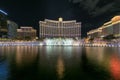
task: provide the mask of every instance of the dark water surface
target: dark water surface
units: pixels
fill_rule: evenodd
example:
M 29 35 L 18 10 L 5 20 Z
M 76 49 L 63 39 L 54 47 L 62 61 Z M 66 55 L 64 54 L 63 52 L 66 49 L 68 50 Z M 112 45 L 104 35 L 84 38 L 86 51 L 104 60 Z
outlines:
M 80 47 L 67 47 L 53 46 L 55 47 L 48 46 L 44 47 L 30 46 L 17 46 L 15 47 L 0 47 L 0 80 L 120 80 L 120 49 L 118 48 L 112 48 L 92 47 L 88 47 L 84 48 Z

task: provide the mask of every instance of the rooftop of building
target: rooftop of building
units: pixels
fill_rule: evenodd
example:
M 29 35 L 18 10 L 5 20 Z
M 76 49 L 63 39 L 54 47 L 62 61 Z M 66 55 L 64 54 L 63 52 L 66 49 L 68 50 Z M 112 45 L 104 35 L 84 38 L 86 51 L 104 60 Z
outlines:
M 118 16 L 114 16 L 110 21 L 103 24 L 101 28 L 100 26 L 101 29 L 109 27 L 113 26 L 112 25 L 120 23 L 120 15 L 116 15 Z
M 20 29 L 17 29 L 17 32 L 22 32 L 27 30 L 25 29 L 30 29 L 26 31 L 30 32 L 28 31 L 36 32 L 36 29 L 32 28 L 34 27 L 25 26 L 21 26 Z
M 87 31 L 87 35 L 92 34 L 97 32 L 101 32 L 101 29 L 99 28 L 91 30 L 88 32 Z
M 114 17 L 110 20 L 113 22 L 115 22 L 120 21 L 120 15 L 118 15 Z
M 54 20 L 46 19 L 43 21 L 39 21 L 44 23 L 45 22 L 49 22 L 60 23 L 58 22 L 67 23 L 72 23 L 70 22 L 76 23 L 76 20 L 66 20 L 65 22 L 61 16 L 60 18 L 57 19 L 59 20 Z
M 34 29 L 30 30 L 26 30 L 28 31 L 21 29 L 17 29 L 17 32 L 35 32 L 38 31 Z
M 22 26 L 19 28 L 32 28 L 34 27 L 26 26 Z

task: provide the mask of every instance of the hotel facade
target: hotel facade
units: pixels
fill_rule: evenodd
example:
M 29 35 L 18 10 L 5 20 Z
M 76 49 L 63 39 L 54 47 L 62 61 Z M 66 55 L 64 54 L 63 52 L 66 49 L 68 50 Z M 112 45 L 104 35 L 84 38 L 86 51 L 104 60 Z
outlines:
M 35 40 L 36 38 L 36 30 L 31 27 L 22 27 L 19 29 L 17 29 L 17 38 L 21 40 Z
M 88 37 L 93 38 L 101 38 L 105 37 L 109 35 L 112 35 L 116 37 L 116 38 L 120 38 L 120 16 L 117 16 L 113 17 L 110 21 L 105 23 L 100 27 L 96 29 L 92 30 L 87 33 Z
M 74 38 L 78 37 L 76 38 L 81 38 L 81 23 L 77 23 L 76 20 L 67 21 L 63 21 L 62 17 L 61 19 L 60 17 L 58 21 L 54 20 L 45 19 L 44 21 L 40 21 L 39 24 L 40 29 L 39 27 L 40 31 L 39 29 L 40 33 L 39 31 L 39 37 L 40 39 L 47 38 Z

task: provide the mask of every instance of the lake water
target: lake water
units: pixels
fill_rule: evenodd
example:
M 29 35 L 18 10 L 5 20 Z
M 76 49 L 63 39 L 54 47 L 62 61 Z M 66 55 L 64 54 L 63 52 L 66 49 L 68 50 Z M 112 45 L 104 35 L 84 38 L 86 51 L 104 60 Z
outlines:
M 67 47 L 59 46 L 46 46 L 42 47 L 34 46 L 11 46 L 8 47 L 0 47 L 0 80 L 120 80 L 120 49 L 118 48 L 113 48 L 93 47 L 75 47 L 65 46 Z

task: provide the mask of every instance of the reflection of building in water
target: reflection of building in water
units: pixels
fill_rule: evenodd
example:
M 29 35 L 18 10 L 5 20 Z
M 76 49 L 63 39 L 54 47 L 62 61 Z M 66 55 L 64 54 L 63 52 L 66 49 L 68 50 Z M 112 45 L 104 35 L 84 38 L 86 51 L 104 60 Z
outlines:
M 104 48 L 95 48 L 87 47 L 86 50 L 86 54 L 89 59 L 95 59 L 95 61 L 101 62 L 102 61 L 104 57 L 103 52 L 104 54 L 103 50 L 104 52 Z
M 106 52 L 107 49 L 103 47 L 104 48 L 96 48 L 98 47 L 92 48 L 94 47 L 90 48 L 92 47 L 87 47 L 86 50 L 86 55 L 88 59 L 92 62 L 96 63 L 106 68 L 107 68 L 109 64 L 109 61 L 110 57 L 109 59 L 110 55 L 107 54 L 109 51 Z M 107 57 L 107 58 L 106 59 L 106 57 Z
M 71 46 L 67 47 L 63 47 L 63 51 L 62 49 L 63 52 L 61 53 L 65 53 L 63 55 L 67 58 L 71 58 L 72 56 L 72 51 L 73 47 Z
M 38 52 L 38 47 L 33 46 L 35 47 L 29 46 L 17 46 L 16 49 L 16 62 L 18 66 L 24 66 L 24 64 L 29 64 L 33 62 L 34 62 L 34 61 L 37 57 L 37 52 L 38 54 L 37 50 Z
M 62 59 L 60 55 L 57 62 L 57 73 L 60 79 L 62 79 L 64 75 L 65 67 L 64 69 L 64 64 Z
M 114 78 L 114 80 L 120 80 L 120 58 L 116 55 L 112 55 L 110 61 L 110 70 L 111 74 Z

